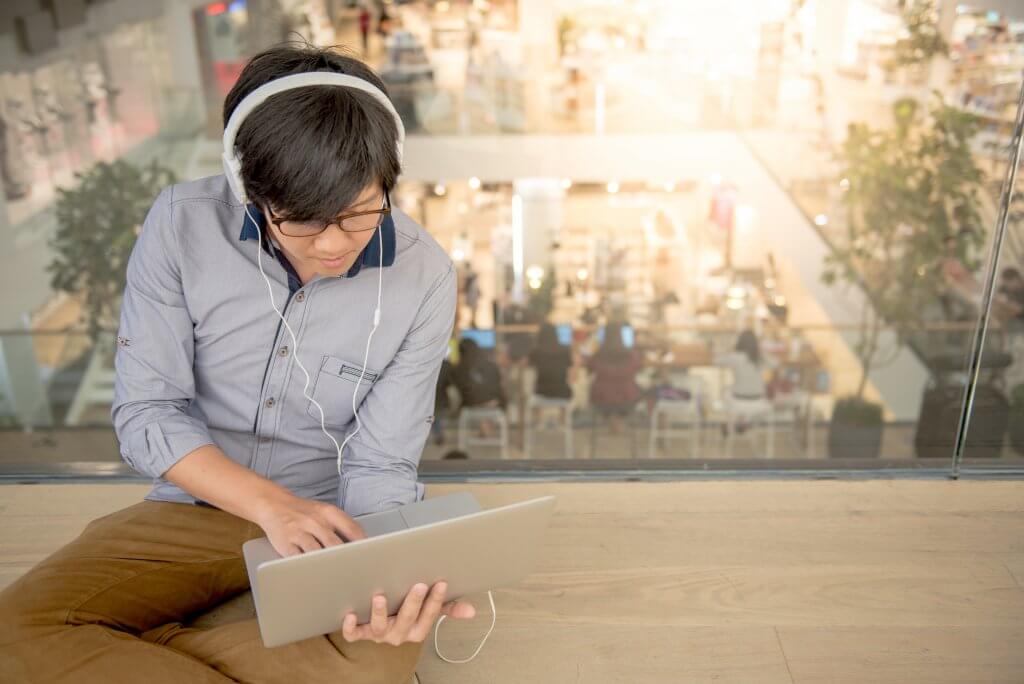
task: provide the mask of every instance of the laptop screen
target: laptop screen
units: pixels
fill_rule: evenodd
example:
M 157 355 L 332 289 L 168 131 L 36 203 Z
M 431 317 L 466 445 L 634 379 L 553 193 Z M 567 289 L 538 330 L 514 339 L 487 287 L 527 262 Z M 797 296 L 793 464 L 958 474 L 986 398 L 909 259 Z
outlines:
M 572 328 L 570 324 L 560 324 L 555 326 L 557 338 L 560 345 L 565 346 L 571 346 L 572 342 Z
M 632 348 L 635 343 L 635 331 L 633 327 L 628 325 L 621 328 L 621 337 L 623 345 L 628 348 Z M 605 327 L 603 326 L 597 330 L 597 339 L 600 344 L 604 342 Z
M 495 347 L 496 337 L 494 329 L 466 329 L 461 332 L 461 339 L 471 339 L 482 349 L 492 349 Z

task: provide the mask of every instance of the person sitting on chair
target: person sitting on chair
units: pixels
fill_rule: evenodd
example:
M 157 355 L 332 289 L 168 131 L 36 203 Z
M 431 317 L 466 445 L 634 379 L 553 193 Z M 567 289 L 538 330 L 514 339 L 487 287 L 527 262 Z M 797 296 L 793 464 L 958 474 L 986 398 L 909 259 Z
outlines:
M 642 393 L 636 381 L 636 376 L 643 366 L 643 360 L 640 354 L 624 345 L 622 335 L 623 323 L 611 323 L 606 326 L 603 341 L 598 349 L 586 363 L 586 368 L 594 375 L 590 391 L 590 401 L 600 413 L 609 419 L 612 433 L 620 435 L 623 431 L 625 418 L 634 410 L 637 403 L 642 398 Z
M 732 351 L 715 357 L 714 364 L 728 367 L 731 371 L 733 380 L 729 395 L 725 398 L 729 411 L 738 412 L 738 406 L 763 408 L 763 403 L 767 401 L 767 392 L 762 370 L 760 343 L 755 333 L 750 329 L 742 331 Z M 747 427 L 744 416 L 741 412 L 737 417 L 736 430 L 741 434 Z
M 575 355 L 570 347 L 560 345 L 555 327 L 551 324 L 546 322 L 540 325 L 535 343 L 528 355 L 528 362 L 537 375 L 533 393 L 539 397 L 553 399 L 571 399 L 573 395 L 571 386 L 575 381 L 577 366 Z
M 459 343 L 459 362 L 454 366 L 453 380 L 460 396 L 459 412 L 464 408 L 506 408 L 507 402 L 498 366 L 486 356 L 475 341 L 471 339 L 462 339 Z M 481 421 L 479 429 L 481 438 L 493 437 L 495 428 L 493 421 L 486 419 Z

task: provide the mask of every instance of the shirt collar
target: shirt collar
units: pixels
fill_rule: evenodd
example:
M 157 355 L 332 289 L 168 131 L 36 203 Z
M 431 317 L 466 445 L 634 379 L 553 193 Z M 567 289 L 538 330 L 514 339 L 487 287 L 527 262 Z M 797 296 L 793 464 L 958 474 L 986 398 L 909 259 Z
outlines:
M 347 277 L 353 277 L 358 274 L 363 266 L 372 268 L 379 267 L 381 260 L 381 242 L 383 239 L 383 264 L 385 268 L 394 264 L 396 248 L 396 234 L 394 222 L 392 216 L 388 214 L 381 226 L 345 275 Z M 243 241 L 250 239 L 258 239 L 261 232 L 266 235 L 266 219 L 264 213 L 254 204 L 249 204 L 244 219 L 239 239 Z M 279 259 L 283 259 L 282 264 L 288 263 L 285 267 L 291 277 L 294 272 L 284 255 L 279 252 Z

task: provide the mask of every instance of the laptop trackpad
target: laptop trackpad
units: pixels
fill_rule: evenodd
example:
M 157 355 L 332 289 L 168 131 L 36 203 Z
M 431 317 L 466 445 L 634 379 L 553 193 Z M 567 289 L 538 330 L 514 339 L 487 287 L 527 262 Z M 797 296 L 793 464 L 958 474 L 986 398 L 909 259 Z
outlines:
M 363 528 L 368 537 L 372 537 L 475 513 L 481 510 L 477 501 L 470 493 L 461 492 L 453 494 L 427 499 L 392 510 L 360 516 L 354 518 Z
M 383 512 L 370 514 L 353 518 L 361 526 L 368 537 L 374 537 L 389 533 L 406 529 L 407 525 L 397 510 L 393 510 Z
M 481 510 L 479 504 L 473 496 L 466 492 L 462 492 L 425 500 L 399 508 L 395 511 L 400 514 L 409 528 L 416 527 L 475 513 Z

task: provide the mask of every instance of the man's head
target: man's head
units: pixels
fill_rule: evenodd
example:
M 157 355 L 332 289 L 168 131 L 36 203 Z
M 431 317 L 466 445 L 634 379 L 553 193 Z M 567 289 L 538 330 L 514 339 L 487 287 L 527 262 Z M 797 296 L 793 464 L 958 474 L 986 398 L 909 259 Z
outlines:
M 398 133 L 392 114 L 370 95 L 351 88 L 332 86 L 313 86 L 285 91 L 267 99 L 244 120 L 236 135 L 235 150 L 241 161 L 241 173 L 249 197 L 269 216 L 288 221 L 328 223 L 348 213 L 381 208 L 385 190 L 391 191 L 401 170 L 397 146 Z M 276 46 L 257 55 L 248 63 L 224 102 L 224 126 L 237 106 L 249 93 L 269 82 L 288 75 L 320 71 L 342 73 L 361 78 L 386 93 L 385 85 L 373 71 L 357 59 L 328 49 L 292 43 Z M 335 275 L 348 269 L 373 235 L 372 231 L 345 234 L 332 226 L 315 238 L 294 238 L 282 233 L 274 222 L 269 229 L 304 280 L 314 272 Z M 347 255 L 339 266 L 322 260 Z

